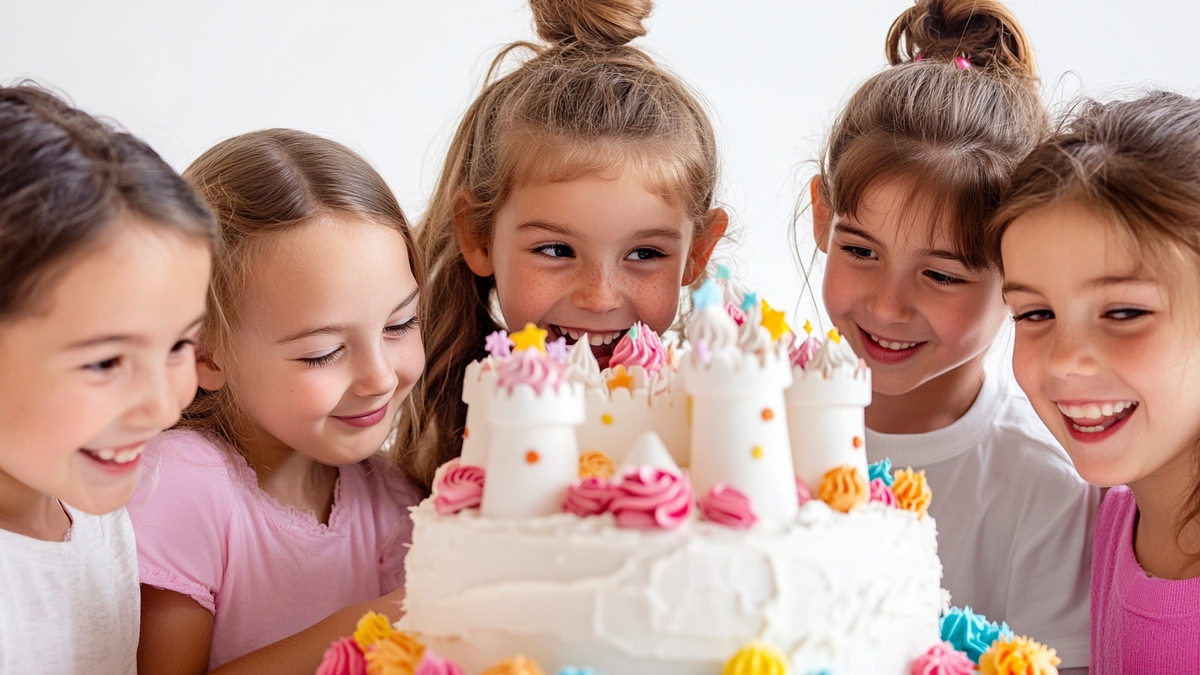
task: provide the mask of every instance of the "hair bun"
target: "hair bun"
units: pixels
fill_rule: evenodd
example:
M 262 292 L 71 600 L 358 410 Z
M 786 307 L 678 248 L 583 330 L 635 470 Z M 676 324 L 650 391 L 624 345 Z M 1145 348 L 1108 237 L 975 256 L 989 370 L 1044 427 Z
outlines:
M 621 46 L 647 33 L 641 22 L 650 14 L 653 5 L 651 0 L 530 0 L 538 36 L 553 44 L 579 44 L 590 48 L 605 49 Z
M 897 17 L 889 31 L 886 48 L 889 63 L 896 65 L 919 57 L 941 61 L 950 61 L 962 57 L 968 59 L 973 66 L 986 69 L 1001 70 L 1032 79 L 1037 77 L 1032 49 L 1024 30 L 1009 9 L 996 0 L 917 0 L 916 4 Z

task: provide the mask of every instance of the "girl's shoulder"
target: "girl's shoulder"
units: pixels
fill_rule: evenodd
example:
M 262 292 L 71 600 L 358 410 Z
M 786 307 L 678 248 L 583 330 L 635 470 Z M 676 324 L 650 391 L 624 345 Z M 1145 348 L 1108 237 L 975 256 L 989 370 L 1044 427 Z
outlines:
M 375 508 L 396 509 L 406 514 L 409 507 L 417 505 L 426 496 L 416 483 L 410 480 L 402 469 L 381 455 L 375 455 L 361 462 L 342 468 L 343 476 L 350 475 L 355 477 L 354 482 L 358 483 Z
M 219 441 L 202 433 L 190 430 L 169 430 L 148 442 L 141 458 L 142 466 L 137 488 L 128 508 L 136 523 L 143 511 L 161 508 L 167 503 L 228 510 L 236 498 L 237 486 L 246 483 L 255 484 L 255 479 L 244 459 L 233 450 L 223 447 Z

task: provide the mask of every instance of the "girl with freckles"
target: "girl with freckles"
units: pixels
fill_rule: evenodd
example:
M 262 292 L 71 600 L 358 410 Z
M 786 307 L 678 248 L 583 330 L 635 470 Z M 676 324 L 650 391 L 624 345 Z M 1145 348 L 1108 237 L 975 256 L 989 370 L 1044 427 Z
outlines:
M 1005 296 L 1017 323 L 1013 371 L 1043 422 L 1067 451 L 1080 475 L 1091 484 L 1109 488 L 1097 516 L 1091 588 L 1092 675 L 1135 673 L 1178 675 L 1196 673 L 1200 663 L 1200 166 L 1200 101 L 1171 93 L 1155 93 L 1134 101 L 1086 104 L 1020 165 L 992 231 L 1003 264 Z
M 275 129 L 237 136 L 208 150 L 184 173 L 217 213 L 222 236 L 197 349 L 198 396 L 177 428 L 160 436 L 146 449 L 145 474 L 129 507 L 137 542 L 143 608 L 138 670 L 160 674 L 313 672 L 329 642 L 352 631 L 355 621 L 369 608 L 396 618 L 404 581 L 403 559 L 412 530 L 407 511 L 421 496 L 381 452 L 424 366 L 417 317 L 420 268 L 412 254 L 406 218 L 381 176 L 360 157 L 337 143 L 298 131 Z
M 651 13 L 651 0 L 530 0 L 541 45 L 515 43 L 499 56 L 492 70 L 514 49 L 530 48 L 535 55 L 512 72 L 491 81 L 470 106 L 453 139 L 435 194 L 420 226 L 417 245 L 430 266 L 424 335 L 431 348 L 426 376 L 428 417 L 401 421 L 402 464 L 410 475 L 430 486 L 436 467 L 459 455 L 466 416 L 461 387 L 467 364 L 485 356 L 485 336 L 502 327 L 518 330 L 529 322 L 572 345 L 586 334 L 601 368 L 606 366 L 620 338 L 639 320 L 659 334 L 672 326 L 679 314 L 681 289 L 702 279 L 712 251 L 725 232 L 729 217 L 714 202 L 718 161 L 713 128 L 702 106 L 686 86 L 629 41 L 646 34 L 641 22 Z
M 1031 49 L 1018 22 L 1004 6 L 992 0 L 921 0 L 895 20 L 886 42 L 890 66 L 855 91 L 831 132 L 820 175 L 812 183 L 814 237 L 826 257 L 823 296 L 830 319 L 872 370 L 873 399 L 866 411 L 868 460 L 885 459 L 924 471 L 935 496 L 930 512 L 937 520 L 944 585 L 956 606 L 967 606 L 995 621 L 1005 621 L 1019 634 L 1035 636 L 1057 650 L 1065 673 L 1088 668 L 1087 602 L 1092 523 L 1100 493 L 1077 477 L 1062 449 L 1040 424 L 1028 402 L 1000 369 L 986 367 L 986 357 L 1006 317 L 999 272 L 988 256 L 984 229 L 997 208 L 1012 171 L 1045 132 L 1048 118 L 1040 102 Z

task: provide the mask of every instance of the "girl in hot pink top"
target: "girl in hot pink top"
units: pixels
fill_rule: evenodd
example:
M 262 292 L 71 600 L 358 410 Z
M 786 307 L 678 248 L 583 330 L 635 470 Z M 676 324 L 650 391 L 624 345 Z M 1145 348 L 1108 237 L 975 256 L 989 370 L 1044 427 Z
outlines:
M 1041 418 L 1065 448 L 1083 479 L 1098 486 L 1114 486 L 1102 501 L 1095 529 L 1091 593 L 1091 675 L 1193 675 L 1200 671 L 1200 414 L 1200 237 L 1200 100 L 1159 92 L 1134 101 L 1086 104 L 1019 166 L 992 231 L 1003 261 L 1006 297 L 1017 323 L 1013 371 Z
M 218 215 L 222 241 L 214 260 L 206 317 L 197 344 L 198 395 L 175 432 L 160 437 L 146 455 L 144 476 L 130 512 L 137 539 L 142 600 L 138 671 L 162 674 L 313 672 L 330 641 L 353 630 L 355 620 L 369 608 L 397 619 L 403 584 L 403 559 L 412 530 L 407 511 L 421 496 L 381 452 L 425 363 L 417 321 L 419 274 L 405 217 L 385 182 L 362 158 L 337 143 L 302 132 L 274 128 L 233 138 L 207 151 L 184 173 Z

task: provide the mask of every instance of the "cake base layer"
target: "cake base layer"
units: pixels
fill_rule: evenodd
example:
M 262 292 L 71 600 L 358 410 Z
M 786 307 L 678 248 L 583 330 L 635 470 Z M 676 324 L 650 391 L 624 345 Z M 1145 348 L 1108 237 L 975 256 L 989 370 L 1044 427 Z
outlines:
M 524 653 L 550 674 L 567 665 L 590 666 L 607 675 L 671 674 L 711 675 L 750 640 L 765 641 L 788 656 L 796 675 L 827 668 L 840 675 L 907 675 L 909 663 L 939 640 L 938 618 L 945 602 L 933 520 L 873 503 L 850 514 L 841 514 L 814 500 L 802 507 L 796 519 L 786 525 L 762 523 L 744 532 L 693 519 L 676 531 L 619 529 L 610 515 L 582 518 L 567 514 L 512 521 L 484 519 L 475 510 L 440 517 L 429 499 L 413 510 L 413 545 L 407 557 L 406 613 L 399 627 L 417 633 L 430 649 L 461 664 L 467 673 L 479 673 L 500 660 Z

